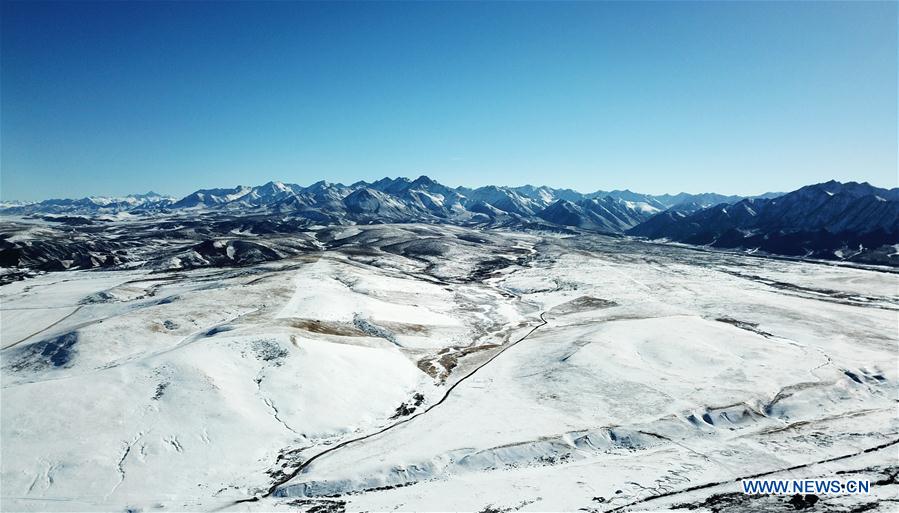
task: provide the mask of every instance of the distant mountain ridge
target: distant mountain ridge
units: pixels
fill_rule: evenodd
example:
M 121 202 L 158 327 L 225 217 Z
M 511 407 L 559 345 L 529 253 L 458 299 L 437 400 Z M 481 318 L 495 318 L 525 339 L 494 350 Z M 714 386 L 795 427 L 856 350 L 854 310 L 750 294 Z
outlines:
M 382 179 L 372 182 L 360 181 L 350 185 L 320 181 L 307 187 L 274 181 L 255 187 L 241 185 L 233 188 L 200 189 L 180 199 L 153 193 L 131 195 L 121 198 L 90 197 L 79 199 L 54 199 L 31 203 L 13 202 L 0 206 L 0 214 L 15 215 L 42 214 L 87 214 L 129 212 L 141 213 L 190 209 L 266 208 L 281 212 L 312 209 L 339 210 L 347 206 L 344 201 L 357 191 L 365 189 L 386 195 L 405 204 L 412 212 L 427 213 L 441 217 L 462 214 L 473 206 L 484 215 L 512 215 L 533 217 L 558 201 L 566 201 L 577 205 L 577 209 L 594 211 L 593 218 L 597 215 L 595 205 L 587 200 L 604 200 L 606 208 L 617 209 L 616 202 L 626 206 L 620 208 L 644 213 L 636 216 L 630 211 L 625 217 L 641 220 L 647 213 L 656 213 L 680 204 L 706 206 L 726 202 L 730 203 L 742 200 L 742 196 L 727 196 L 713 193 L 649 195 L 626 190 L 600 191 L 581 193 L 573 190 L 529 185 L 515 187 L 491 185 L 477 188 L 445 186 L 425 176 L 413 180 L 403 177 Z M 585 223 L 573 220 L 573 226 Z M 355 197 L 349 201 L 355 204 Z
M 803 187 L 790 193 L 769 193 L 752 197 L 730 196 L 713 193 L 648 195 L 628 190 L 598 191 L 588 193 L 530 185 L 514 187 L 491 185 L 475 188 L 445 186 L 423 175 L 413 180 L 403 177 L 382 179 L 372 182 L 360 181 L 349 185 L 320 181 L 308 186 L 272 181 L 262 185 L 198 190 L 180 199 L 150 193 L 117 198 L 54 199 L 30 204 L 9 204 L 0 210 L 1 215 L 33 215 L 186 214 L 196 211 L 225 213 L 231 215 L 287 215 L 301 225 L 314 225 L 424 222 L 576 232 L 585 231 L 627 235 L 724 248 L 755 250 L 795 256 L 892 262 L 899 249 L 890 249 L 899 242 L 899 188 L 883 189 L 864 183 L 832 181 Z
M 91 214 L 150 209 L 158 209 L 170 207 L 174 203 L 175 198 L 150 191 L 144 194 L 132 194 L 121 197 L 114 197 L 94 196 L 77 199 L 50 199 L 38 202 L 20 202 L 22 201 L 0 203 L 0 214 L 16 215 L 36 213 L 55 214 Z
M 817 258 L 854 258 L 858 260 L 876 262 L 889 261 L 899 255 L 899 188 L 883 189 L 865 183 L 829 181 L 825 183 L 810 185 L 774 198 L 747 198 L 731 204 L 724 203 L 692 212 L 687 212 L 672 208 L 626 231 L 630 235 L 724 248 L 754 249 L 772 253 Z

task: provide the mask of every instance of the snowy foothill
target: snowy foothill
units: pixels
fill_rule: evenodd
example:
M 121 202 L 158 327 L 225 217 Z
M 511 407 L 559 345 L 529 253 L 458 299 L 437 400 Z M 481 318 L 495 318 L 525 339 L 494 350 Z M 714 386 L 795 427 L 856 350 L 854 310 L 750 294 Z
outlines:
M 899 276 L 891 270 L 763 258 L 596 235 L 571 236 L 431 225 L 357 225 L 304 232 L 303 247 L 275 259 L 172 269 L 152 261 L 129 269 L 48 272 L 0 287 L 2 485 L 2 511 L 606 511 L 687 508 L 702 511 L 751 511 L 789 508 L 788 498 L 738 495 L 738 479 L 758 475 L 791 478 L 853 476 L 877 482 L 869 495 L 821 497 L 815 511 L 889 510 L 897 493 L 897 322 L 899 318 Z M 231 235 L 280 252 L 292 242 L 236 228 Z M 209 249 L 243 247 L 229 239 L 210 244 Z

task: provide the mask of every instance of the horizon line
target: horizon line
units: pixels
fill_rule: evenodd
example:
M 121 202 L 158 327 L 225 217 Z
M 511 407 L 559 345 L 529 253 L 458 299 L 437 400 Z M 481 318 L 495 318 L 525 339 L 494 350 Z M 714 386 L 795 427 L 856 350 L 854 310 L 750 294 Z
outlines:
M 544 184 L 536 185 L 528 183 L 521 185 L 507 185 L 491 184 L 474 187 L 462 185 L 456 186 L 447 185 L 423 174 L 413 179 L 408 176 L 400 175 L 393 177 L 386 176 L 371 181 L 360 180 L 347 184 L 340 181 L 332 181 L 321 179 L 307 185 L 274 179 L 258 185 L 249 185 L 239 184 L 232 186 L 207 187 L 196 189 L 181 196 L 167 193 L 160 193 L 153 189 L 143 192 L 134 192 L 116 195 L 100 194 L 77 197 L 53 197 L 36 200 L 23 200 L 0 198 L 0 202 L 19 203 L 31 204 L 57 200 L 74 200 L 104 198 L 123 198 L 139 196 L 156 195 L 161 197 L 181 199 L 200 191 L 223 189 L 253 188 L 276 183 L 287 185 L 296 185 L 303 188 L 307 188 L 319 183 L 348 187 L 352 187 L 360 184 L 372 185 L 376 182 L 386 179 L 393 181 L 404 179 L 410 182 L 425 178 L 453 190 L 464 189 L 475 190 L 487 187 L 492 187 L 514 189 L 526 187 L 541 188 L 546 188 L 557 191 L 570 191 L 584 195 L 602 193 L 627 192 L 651 197 L 668 196 L 676 196 L 682 194 L 696 195 L 705 194 L 714 194 L 730 197 L 752 198 L 772 194 L 785 194 L 807 186 L 824 184 L 832 182 L 843 184 L 853 184 L 866 185 L 887 190 L 899 189 L 899 186 L 891 187 L 883 187 L 872 184 L 868 181 L 858 181 L 852 180 L 844 182 L 834 179 L 806 184 L 791 190 L 768 190 L 764 192 L 755 194 L 728 194 L 708 190 L 700 192 L 689 192 L 683 190 L 675 193 L 667 192 L 659 194 L 640 192 L 629 188 L 597 189 L 586 193 L 570 187 L 556 187 Z

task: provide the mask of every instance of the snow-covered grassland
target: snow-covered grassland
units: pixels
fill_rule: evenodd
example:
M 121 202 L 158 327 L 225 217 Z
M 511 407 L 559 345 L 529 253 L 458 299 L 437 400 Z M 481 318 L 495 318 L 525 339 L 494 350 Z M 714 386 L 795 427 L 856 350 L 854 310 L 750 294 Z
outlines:
M 441 226 L 384 225 L 321 231 L 301 254 L 263 264 L 183 270 L 134 266 L 131 270 L 53 272 L 0 287 L 2 351 L 2 483 L 2 511 L 596 511 L 689 508 L 710 511 L 786 510 L 788 497 L 753 497 L 736 494 L 741 476 L 865 478 L 875 482 L 870 495 L 821 497 L 818 511 L 896 511 L 899 438 L 897 415 L 897 328 L 899 321 L 899 274 L 887 270 L 759 258 L 598 236 L 567 237 Z

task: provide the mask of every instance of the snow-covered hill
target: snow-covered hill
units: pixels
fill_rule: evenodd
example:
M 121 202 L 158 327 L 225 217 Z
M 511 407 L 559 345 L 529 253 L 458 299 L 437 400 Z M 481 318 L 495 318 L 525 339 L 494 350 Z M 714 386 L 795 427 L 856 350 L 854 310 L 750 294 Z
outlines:
M 897 438 L 895 340 L 899 275 L 882 270 L 768 259 L 588 234 L 573 237 L 427 224 L 334 226 L 297 230 L 263 217 L 257 224 L 240 218 L 219 221 L 229 235 L 198 243 L 207 225 L 180 222 L 163 228 L 184 240 L 146 239 L 145 265 L 129 269 L 51 272 L 0 287 L 0 363 L 2 455 L 0 509 L 5 511 L 610 511 L 676 508 L 703 511 L 787 511 L 791 497 L 741 495 L 736 490 L 742 477 L 867 479 L 873 484 L 869 494 L 820 496 L 813 512 L 888 511 L 899 491 L 895 478 Z M 387 208 L 372 191 L 359 201 L 367 210 Z M 120 221 L 122 231 L 140 231 L 135 221 Z M 30 239 L 46 236 L 34 227 Z

